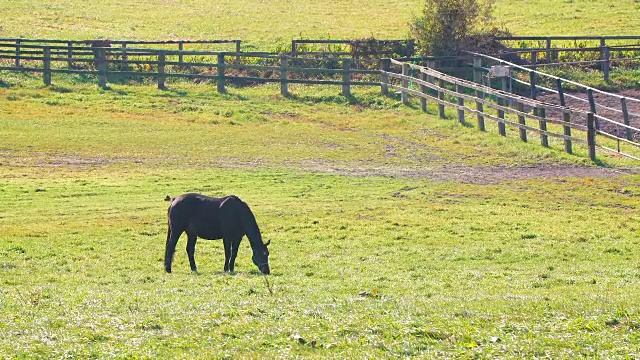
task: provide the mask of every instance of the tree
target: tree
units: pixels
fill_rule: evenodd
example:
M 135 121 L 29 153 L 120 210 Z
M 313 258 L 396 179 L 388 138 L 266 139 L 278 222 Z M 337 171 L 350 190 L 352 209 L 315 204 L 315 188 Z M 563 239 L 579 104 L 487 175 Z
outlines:
M 472 47 L 477 48 L 478 44 L 489 41 L 498 34 L 509 33 L 505 30 L 499 30 L 492 17 L 493 0 L 425 0 L 423 9 L 420 15 L 413 19 L 410 25 L 413 36 L 416 40 L 419 53 L 424 56 L 437 56 L 458 55 L 461 51 Z

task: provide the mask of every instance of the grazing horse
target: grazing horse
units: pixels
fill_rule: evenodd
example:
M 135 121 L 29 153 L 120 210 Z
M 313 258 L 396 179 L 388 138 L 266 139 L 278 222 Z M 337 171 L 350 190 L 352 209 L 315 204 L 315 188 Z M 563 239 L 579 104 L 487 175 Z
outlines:
M 196 241 L 198 237 L 210 240 L 223 239 L 225 254 L 225 260 L 224 271 L 233 272 L 235 261 L 240 243 L 244 235 L 248 237 L 253 253 L 252 259 L 254 263 L 263 274 L 268 275 L 270 271 L 268 260 L 269 253 L 267 248 L 269 242 L 263 243 L 260 231 L 254 216 L 247 204 L 234 195 L 218 198 L 211 197 L 195 193 L 187 193 L 179 196 L 172 200 L 168 210 L 168 230 L 165 255 L 165 271 L 171 274 L 171 265 L 177 242 L 183 232 L 187 232 L 188 240 L 186 249 L 192 271 L 196 272 L 197 268 L 194 257 Z

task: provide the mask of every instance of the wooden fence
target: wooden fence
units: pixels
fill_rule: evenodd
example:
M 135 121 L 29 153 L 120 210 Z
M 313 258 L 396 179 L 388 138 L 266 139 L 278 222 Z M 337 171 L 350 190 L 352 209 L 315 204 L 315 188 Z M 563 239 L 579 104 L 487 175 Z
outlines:
M 554 49 L 558 49 L 557 43 L 564 45 L 563 48 L 570 48 L 565 44 L 573 42 L 576 45 L 571 48 L 589 47 L 591 46 L 582 46 L 584 43 L 578 43 L 579 41 L 588 42 L 592 42 L 598 45 L 598 47 L 602 48 L 616 44 L 640 44 L 640 36 L 504 36 L 502 37 L 496 37 L 496 40 L 501 41 L 508 45 L 513 44 L 528 44 L 531 42 L 540 44 L 541 46 L 535 47 L 525 46 L 531 49 L 536 49 L 551 54 Z M 522 46 L 512 46 L 512 49 L 522 49 Z M 554 42 L 556 46 L 554 48 Z
M 476 114 L 479 129 L 485 130 L 485 119 L 497 121 L 500 135 L 506 136 L 506 125 L 518 127 L 521 140 L 528 141 L 528 132 L 539 134 L 541 146 L 550 146 L 549 137 L 563 139 L 565 152 L 572 153 L 574 143 L 587 144 L 589 157 L 594 160 L 596 147 L 610 149 L 596 142 L 596 135 L 604 135 L 620 142 L 637 143 L 605 133 L 597 127 L 597 121 L 603 119 L 592 111 L 586 111 L 536 100 L 481 84 L 485 68 L 480 63 L 473 67 L 475 82 L 453 77 L 432 68 L 389 59 L 382 59 L 379 70 L 365 70 L 353 68 L 351 58 L 331 59 L 304 59 L 283 55 L 256 53 L 142 49 L 132 48 L 20 45 L 22 65 L 16 67 L 17 49 L 16 43 L 0 43 L 0 70 L 41 73 L 45 84 L 50 86 L 53 82 L 52 75 L 61 74 L 97 75 L 99 85 L 106 88 L 110 79 L 137 77 L 154 78 L 159 89 L 165 89 L 167 78 L 206 79 L 216 83 L 218 92 L 225 92 L 227 83 L 258 83 L 273 82 L 280 83 L 281 94 L 289 96 L 289 84 L 319 84 L 340 86 L 344 96 L 351 96 L 351 87 L 356 85 L 380 87 L 385 95 L 392 89 L 400 91 L 403 103 L 408 103 L 408 95 L 420 96 L 422 108 L 426 109 L 427 100 L 437 102 L 439 117 L 445 117 L 444 106 L 454 106 L 458 112 L 458 120 L 462 123 L 466 122 L 465 113 Z M 561 133 L 548 128 L 547 124 L 558 124 L 562 129 Z M 508 113 L 517 117 L 517 121 L 507 118 Z M 636 127 L 624 126 L 630 130 L 640 132 Z M 535 122 L 537 127 L 526 122 Z
M 520 140 L 527 142 L 529 139 L 528 132 L 538 133 L 542 146 L 550 147 L 549 138 L 554 137 L 562 139 L 564 143 L 564 150 L 568 153 L 573 153 L 573 143 L 586 143 L 590 159 L 596 160 L 596 131 L 594 114 L 569 108 L 546 103 L 504 91 L 498 90 L 470 81 L 457 78 L 427 67 L 389 59 L 384 66 L 385 70 L 381 72 L 381 82 L 382 92 L 386 93 L 391 89 L 399 91 L 403 103 L 408 104 L 410 95 L 420 97 L 422 110 L 426 111 L 428 100 L 437 104 L 439 117 L 445 118 L 445 106 L 451 106 L 457 109 L 457 120 L 463 124 L 467 122 L 465 113 L 476 114 L 477 127 L 481 130 L 486 130 L 485 119 L 496 121 L 501 136 L 507 136 L 506 125 L 519 129 Z M 563 128 L 562 134 L 548 128 L 548 124 L 557 124 Z M 517 122 L 507 119 L 505 114 L 511 114 L 517 117 Z M 577 136 L 573 130 L 582 132 L 583 137 Z M 527 121 L 537 123 L 537 127 L 530 125 Z M 481 76 L 478 68 L 475 76 Z M 468 105 L 475 104 L 474 108 Z
M 469 53 L 474 56 L 473 65 L 474 71 L 483 71 L 485 75 L 491 71 L 491 66 L 499 65 L 508 67 L 509 77 L 499 79 L 501 89 L 508 92 L 514 89 L 512 82 L 528 89 L 528 96 L 533 99 L 540 98 L 545 94 L 550 94 L 554 96 L 544 96 L 545 102 L 552 103 L 583 111 L 586 107 L 594 116 L 596 129 L 599 134 L 615 141 L 616 149 L 602 145 L 604 149 L 615 152 L 628 157 L 638 158 L 621 150 L 623 145 L 629 148 L 640 148 L 640 111 L 636 112 L 631 111 L 631 105 L 635 105 L 634 108 L 640 109 L 640 99 L 630 97 L 599 90 L 585 85 L 502 60 L 498 58 L 476 53 Z M 570 94 L 565 91 L 565 87 L 570 87 L 585 95 L 586 99 L 576 93 Z M 490 77 L 485 77 L 485 81 L 491 81 Z M 483 82 L 481 78 L 477 78 L 477 82 Z M 542 82 L 549 85 L 543 86 Z
M 158 88 L 165 89 L 167 79 L 178 78 L 212 80 L 216 82 L 218 91 L 225 92 L 226 83 L 254 83 L 277 82 L 281 84 L 281 94 L 288 95 L 288 84 L 313 84 L 338 85 L 342 87 L 342 92 L 346 97 L 351 95 L 351 86 L 361 85 L 380 86 L 379 81 L 368 80 L 366 76 L 379 76 L 379 70 L 354 69 L 350 58 L 330 59 L 333 67 L 325 67 L 318 65 L 322 60 L 294 58 L 290 56 L 264 53 L 169 50 L 106 47 L 19 45 L 8 43 L 0 43 L 0 70 L 38 73 L 42 73 L 44 85 L 52 85 L 52 74 L 76 74 L 97 76 L 99 86 L 107 89 L 109 80 L 126 77 L 150 77 L 156 80 Z M 328 65 L 325 58 L 321 65 Z
M 29 45 L 35 45 L 39 47 L 49 46 L 54 50 L 66 49 L 68 57 L 72 58 L 75 52 L 83 48 L 94 46 L 105 46 L 105 43 L 112 47 L 116 45 L 124 49 L 130 48 L 134 46 L 138 48 L 150 45 L 156 47 L 161 46 L 167 49 L 175 48 L 180 51 L 185 50 L 185 45 L 194 46 L 229 45 L 233 45 L 233 51 L 238 53 L 241 52 L 241 40 L 177 40 L 155 41 L 133 40 L 106 40 L 102 39 L 86 40 L 37 39 L 13 38 L 0 38 L 0 44 L 4 47 L 10 44 L 14 44 L 11 50 L 0 49 L 0 54 L 5 54 L 7 53 L 15 55 L 15 62 L 16 66 L 21 66 L 22 59 L 21 55 L 24 53 L 29 54 Z M 25 51 L 21 51 L 24 47 Z

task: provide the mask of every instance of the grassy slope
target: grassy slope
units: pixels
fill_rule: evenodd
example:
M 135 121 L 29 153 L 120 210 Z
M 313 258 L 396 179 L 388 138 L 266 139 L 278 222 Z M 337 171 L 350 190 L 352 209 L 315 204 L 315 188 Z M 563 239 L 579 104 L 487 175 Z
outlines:
M 3 176 L 0 198 L 8 211 L 3 216 L 0 310 L 0 354 L 87 357 L 112 355 L 135 357 L 290 357 L 298 354 L 317 357 L 468 356 L 621 356 L 638 353 L 639 311 L 636 300 L 640 295 L 637 245 L 639 177 L 607 180 L 522 181 L 499 185 L 463 185 L 420 180 L 326 175 L 265 170 L 251 171 L 182 168 L 88 169 L 47 167 L 37 178 L 21 170 Z M 202 274 L 190 275 L 182 240 L 172 275 L 162 274 L 166 203 L 161 200 L 165 194 L 185 191 L 200 191 L 212 194 L 238 193 L 254 207 L 266 237 L 271 239 L 274 296 L 270 296 L 260 275 L 250 265 L 248 244 L 241 249 L 235 277 L 221 273 L 223 254 L 220 242 L 199 242 L 196 255 Z
M 122 86 L 103 93 L 92 86 L 67 84 L 50 89 L 37 87 L 38 80 L 4 77 L 8 88 L 0 89 L 0 175 L 0 201 L 6 206 L 0 217 L 1 234 L 0 353 L 4 355 L 172 357 L 215 357 L 366 356 L 530 356 L 621 355 L 637 353 L 638 306 L 637 225 L 638 175 L 599 179 L 520 180 L 491 185 L 472 185 L 415 178 L 375 176 L 374 168 L 425 169 L 448 166 L 585 163 L 584 156 L 570 156 L 513 140 L 457 125 L 399 105 L 398 99 L 382 99 L 368 91 L 355 91 L 359 105 L 351 105 L 332 88 L 292 88 L 297 97 L 282 100 L 275 86 L 231 90 L 229 95 L 218 95 L 207 85 L 171 84 L 172 92 L 141 86 Z M 163 274 L 161 265 L 166 225 L 164 196 L 190 191 L 219 195 L 235 193 L 253 205 L 266 238 L 271 239 L 274 296 L 269 296 L 263 281 L 250 264 L 248 244 L 242 246 L 236 276 L 222 275 L 222 244 L 200 241 L 196 255 L 202 275 L 190 275 L 184 251 L 177 252 L 174 275 Z M 330 175 L 333 168 L 369 170 L 373 177 Z
M 403 38 L 407 36 L 407 24 L 420 8 L 420 1 L 380 1 L 300 1 L 292 3 L 287 1 L 216 1 L 194 0 L 176 3 L 172 0 L 153 1 L 147 0 L 130 3 L 107 1 L 95 2 L 88 11 L 85 1 L 0 0 L 0 19 L 3 19 L 0 36 L 7 37 L 51 38 L 174 39 L 216 39 L 235 38 L 262 49 L 273 47 L 275 43 L 287 44 L 291 38 L 363 38 L 373 36 L 379 38 Z M 497 0 L 496 15 L 515 35 L 597 35 L 640 34 L 640 4 L 631 0 L 592 1 L 588 0 L 565 1 L 545 0 L 526 1 L 520 0 Z
M 639 177 L 532 179 L 482 185 L 432 181 L 424 178 L 332 175 L 332 169 L 361 169 L 371 174 L 380 169 L 437 171 L 438 167 L 542 164 L 587 164 L 584 154 L 565 156 L 556 142 L 551 150 L 497 136 L 494 123 L 487 134 L 399 106 L 397 99 L 381 99 L 370 91 L 356 90 L 357 104 L 350 104 L 332 88 L 293 88 L 298 97 L 283 100 L 274 86 L 231 91 L 231 95 L 217 95 L 210 87 L 172 84 L 167 93 L 143 86 L 115 86 L 113 91 L 102 92 L 91 86 L 70 84 L 54 78 L 57 88 L 40 89 L 40 80 L 1 74 L 0 104 L 0 302 L 0 357 L 129 357 L 133 358 L 204 357 L 323 357 L 515 357 L 638 356 L 640 272 L 637 250 Z M 269 14 L 258 5 L 236 9 L 231 1 L 223 11 L 235 17 L 227 23 L 202 15 L 212 4 L 191 2 L 188 8 L 153 8 L 150 2 L 138 2 L 134 9 L 99 1 L 88 15 L 82 2 L 48 2 L 22 1 L 0 5 L 1 36 L 168 38 L 175 33 L 184 38 L 238 37 L 261 46 L 271 46 L 274 40 L 302 36 L 361 37 L 401 37 L 409 15 L 398 2 L 386 2 L 379 18 L 358 13 L 341 18 L 325 9 L 339 9 L 339 4 L 323 3 L 297 26 L 279 21 L 267 29 L 249 21 L 246 37 L 233 31 L 243 11 Z M 194 190 L 214 195 L 237 193 L 253 206 L 266 238 L 272 239 L 273 297 L 251 265 L 246 241 L 240 251 L 236 276 L 222 275 L 222 245 L 218 242 L 199 242 L 196 255 L 202 275 L 190 275 L 184 251 L 178 251 L 172 276 L 161 273 L 166 204 L 162 197 Z M 601 18 L 600 2 L 554 2 L 554 8 L 585 5 L 585 18 Z M 298 5 L 281 5 L 273 17 L 292 19 Z M 499 12 L 517 12 L 534 1 L 507 7 L 499 1 Z M 631 20 L 628 26 L 612 29 L 610 33 L 635 32 Z M 604 158 L 607 166 L 630 165 L 624 160 Z M 590 33 L 585 22 L 567 33 Z M 372 19 L 381 19 L 380 33 L 370 31 Z M 512 25 L 533 30 L 527 18 Z

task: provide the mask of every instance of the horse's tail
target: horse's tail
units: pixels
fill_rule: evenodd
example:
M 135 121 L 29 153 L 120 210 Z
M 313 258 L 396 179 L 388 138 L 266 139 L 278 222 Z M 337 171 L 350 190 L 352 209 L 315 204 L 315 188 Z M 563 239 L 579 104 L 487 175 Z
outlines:
M 170 213 L 173 203 L 171 203 L 168 208 L 167 211 L 167 238 L 165 246 L 165 257 L 164 261 L 165 265 L 165 269 L 168 273 L 172 271 L 170 270 L 173 254 L 173 253 L 170 249 L 170 240 L 172 232 L 171 224 L 171 220 Z

